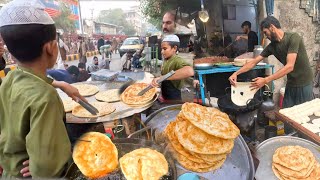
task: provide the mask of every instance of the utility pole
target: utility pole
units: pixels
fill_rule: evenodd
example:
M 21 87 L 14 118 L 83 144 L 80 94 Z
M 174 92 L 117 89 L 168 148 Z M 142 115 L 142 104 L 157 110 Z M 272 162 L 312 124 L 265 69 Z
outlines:
M 84 34 L 83 25 L 83 21 L 81 13 L 81 5 L 80 0 L 78 2 L 79 10 L 79 14 L 80 18 L 79 16 L 80 22 L 80 28 L 81 34 Z

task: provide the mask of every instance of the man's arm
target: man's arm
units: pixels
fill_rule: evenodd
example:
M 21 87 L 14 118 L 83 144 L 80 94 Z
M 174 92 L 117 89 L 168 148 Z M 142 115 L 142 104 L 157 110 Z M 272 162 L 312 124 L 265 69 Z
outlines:
M 58 88 L 65 92 L 65 93 L 75 101 L 77 101 L 77 98 L 79 98 L 84 101 L 87 102 L 87 100 L 82 96 L 80 94 L 78 90 L 78 89 L 71 85 L 63 81 L 58 81 L 54 80 L 52 83 L 52 85 L 54 88 Z
M 70 142 L 63 120 L 63 107 L 59 108 L 60 103 L 58 97 L 47 95 L 43 95 L 38 102 L 32 102 L 30 114 L 30 130 L 26 137 L 26 147 L 29 158 L 29 169 L 31 174 L 33 178 L 42 178 L 59 177 L 64 169 L 66 164 L 71 157 L 71 147 Z

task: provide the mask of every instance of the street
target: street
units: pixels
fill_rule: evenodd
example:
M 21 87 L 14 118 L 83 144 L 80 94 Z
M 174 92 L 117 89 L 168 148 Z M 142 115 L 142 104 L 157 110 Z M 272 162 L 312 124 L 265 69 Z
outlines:
M 79 60 L 75 60 L 73 61 L 66 61 L 65 63 L 69 65 L 70 66 L 74 65 L 77 66 L 78 66 Z M 120 56 L 118 52 L 117 54 L 112 54 L 112 60 L 120 60 Z M 87 60 L 87 65 L 92 63 L 93 58 L 94 56 L 90 57 L 88 57 Z M 97 55 L 97 56 L 99 60 L 99 65 L 103 63 L 102 57 L 101 55 Z M 53 67 L 56 68 L 57 68 L 57 64 Z

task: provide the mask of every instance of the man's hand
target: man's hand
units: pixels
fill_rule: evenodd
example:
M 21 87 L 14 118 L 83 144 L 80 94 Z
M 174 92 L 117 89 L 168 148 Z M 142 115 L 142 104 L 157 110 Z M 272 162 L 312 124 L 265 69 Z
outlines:
M 3 42 L 0 42 L 0 57 L 2 57 L 5 51 Z
M 84 101 L 87 102 L 87 100 L 82 96 L 80 94 L 78 90 L 78 89 L 71 85 L 63 81 L 55 81 L 51 84 L 56 88 L 60 88 L 63 91 L 70 97 L 75 101 L 77 101 L 77 98 L 79 98 Z
M 199 80 L 193 80 L 193 87 L 196 88 L 197 88 L 200 84 Z
M 30 177 L 31 175 L 31 174 L 29 170 L 29 160 L 27 160 L 23 162 L 24 167 L 25 166 L 20 172 L 23 176 L 24 177 Z
M 257 78 L 256 78 L 252 80 L 254 82 L 252 82 L 250 87 L 253 89 L 257 89 L 257 90 L 261 88 L 266 84 L 268 83 L 266 79 L 267 78 L 263 78 L 259 77 Z
M 235 40 L 236 41 L 240 40 L 242 37 L 243 36 L 237 36 Z
M 233 86 L 236 86 L 237 79 L 237 75 L 238 74 L 234 73 L 229 77 L 230 84 Z
M 160 86 L 157 82 L 160 78 L 159 76 L 158 78 L 154 78 L 151 84 L 153 87 L 159 87 Z

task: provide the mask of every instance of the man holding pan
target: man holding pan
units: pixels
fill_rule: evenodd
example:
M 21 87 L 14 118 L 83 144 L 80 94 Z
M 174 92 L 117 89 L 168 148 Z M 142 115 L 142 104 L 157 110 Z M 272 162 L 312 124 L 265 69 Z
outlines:
M 283 31 L 279 22 L 276 18 L 269 16 L 262 21 L 260 25 L 261 29 L 267 37 L 271 42 L 258 57 L 257 57 L 243 66 L 241 69 L 234 73 L 229 77 L 229 80 L 232 85 L 236 85 L 238 75 L 248 71 L 255 67 L 259 62 L 270 55 L 273 55 L 285 66 L 272 75 L 265 77 L 258 77 L 253 80 L 252 84 L 252 88 L 257 89 L 261 88 L 266 84 L 274 80 L 278 79 L 287 75 L 287 79 L 286 90 L 283 103 L 283 107 L 286 108 L 309 101 L 313 98 L 312 93 L 312 87 L 313 77 L 312 72 L 306 50 L 302 37 L 296 33 L 288 32 Z

